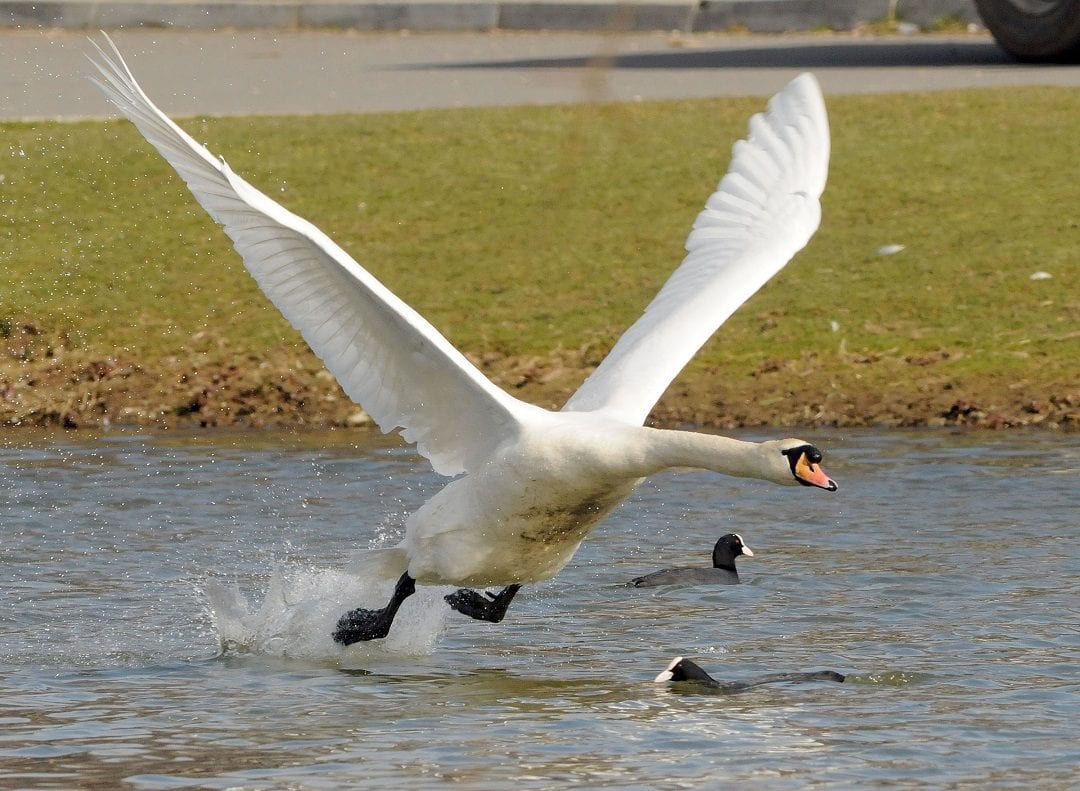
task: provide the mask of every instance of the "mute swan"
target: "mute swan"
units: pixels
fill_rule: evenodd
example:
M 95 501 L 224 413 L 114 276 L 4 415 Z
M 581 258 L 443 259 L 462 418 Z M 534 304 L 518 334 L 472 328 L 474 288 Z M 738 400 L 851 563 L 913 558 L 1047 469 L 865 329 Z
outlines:
M 722 682 L 715 679 L 697 664 L 682 657 L 676 657 L 653 681 L 657 683 L 670 682 L 689 682 L 716 692 L 725 693 L 739 692 L 755 687 L 772 683 L 816 681 L 829 681 L 843 683 L 847 677 L 834 671 L 824 671 L 781 673 L 767 675 L 749 681 L 739 682 Z
M 829 153 L 828 123 L 817 82 L 809 73 L 798 77 L 771 101 L 768 112 L 751 119 L 749 140 L 735 144 L 731 169 L 698 217 L 686 245 L 689 254 L 648 307 L 559 413 L 516 400 L 490 382 L 424 318 L 394 295 L 317 228 L 259 192 L 166 117 L 143 92 L 108 36 L 111 55 L 98 45 L 94 81 L 184 179 L 196 199 L 224 229 L 261 288 L 304 338 L 352 399 L 362 405 L 384 432 L 396 429 L 428 459 L 437 473 L 454 478 L 407 520 L 405 538 L 398 546 L 362 553 L 352 570 L 398 581 L 388 605 L 378 610 L 355 609 L 342 616 L 332 637 L 341 645 L 386 637 L 400 604 L 421 584 L 463 586 L 445 598 L 452 608 L 475 619 L 499 622 L 520 586 L 552 577 L 570 560 L 583 538 L 649 475 L 674 467 L 702 468 L 724 474 L 836 490 L 836 484 L 820 469 L 821 453 L 806 441 L 787 439 L 754 443 L 706 434 L 643 427 L 644 419 L 674 377 L 718 326 L 805 245 L 818 226 Z M 503 586 L 497 595 L 471 589 Z
M 666 585 L 721 584 L 739 584 L 740 580 L 735 564 L 735 558 L 739 556 L 754 557 L 754 553 L 744 542 L 739 534 L 731 533 L 721 537 L 714 546 L 712 556 L 713 568 L 682 567 L 657 571 L 631 580 L 634 587 L 653 587 Z

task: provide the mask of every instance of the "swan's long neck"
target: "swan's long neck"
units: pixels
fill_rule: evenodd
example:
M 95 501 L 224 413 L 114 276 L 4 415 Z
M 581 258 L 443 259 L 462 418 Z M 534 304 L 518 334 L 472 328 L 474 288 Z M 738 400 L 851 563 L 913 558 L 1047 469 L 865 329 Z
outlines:
M 649 448 L 646 463 L 654 466 L 650 473 L 670 468 L 686 467 L 710 470 L 725 475 L 756 478 L 777 481 L 776 465 L 772 463 L 764 446 L 758 443 L 743 441 L 721 436 L 687 431 L 676 431 L 657 429 L 645 429 Z

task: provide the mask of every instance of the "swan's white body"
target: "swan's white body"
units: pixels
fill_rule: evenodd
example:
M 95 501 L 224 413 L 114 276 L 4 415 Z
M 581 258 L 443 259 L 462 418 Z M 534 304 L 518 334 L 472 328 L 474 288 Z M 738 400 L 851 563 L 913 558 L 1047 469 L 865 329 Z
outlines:
M 352 399 L 362 405 L 385 432 L 399 428 L 441 475 L 458 476 L 408 519 L 405 538 L 398 547 L 373 553 L 354 567 L 389 577 L 407 571 L 418 583 L 487 586 L 531 582 L 552 577 L 570 560 L 583 538 L 648 475 L 669 467 L 694 467 L 794 484 L 795 463 L 782 452 L 800 446 L 798 439 L 751 443 L 711 435 L 643 428 L 645 418 L 668 384 L 718 326 L 805 245 L 818 226 L 829 157 L 828 124 L 819 88 L 811 74 L 798 77 L 770 102 L 769 111 L 750 120 L 750 139 L 736 143 L 730 170 L 699 216 L 687 242 L 688 255 L 643 314 L 559 413 L 521 402 L 493 385 L 423 318 L 384 287 L 319 230 L 260 193 L 175 125 L 148 99 L 113 46 L 114 58 L 99 48 L 100 85 L 110 99 L 179 172 L 203 207 L 222 225 L 263 290 L 310 344 Z M 836 487 L 810 462 L 812 485 Z
M 485 465 L 449 483 L 408 520 L 406 536 L 396 562 L 381 564 L 387 576 L 407 569 L 417 581 L 481 587 L 538 581 L 555 575 L 570 559 L 585 536 L 648 475 L 671 467 L 693 467 L 773 480 L 779 483 L 796 483 L 780 451 L 785 441 L 755 444 L 705 434 L 644 428 L 586 413 L 539 411 L 515 439 L 505 442 Z M 776 466 L 762 463 L 775 455 Z M 767 457 L 761 453 L 762 447 L 773 449 Z

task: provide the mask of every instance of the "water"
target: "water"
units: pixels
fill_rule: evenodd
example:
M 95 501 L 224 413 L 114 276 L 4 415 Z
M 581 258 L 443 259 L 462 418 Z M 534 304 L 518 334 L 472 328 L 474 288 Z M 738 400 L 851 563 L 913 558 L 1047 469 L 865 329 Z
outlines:
M 0 450 L 0 788 L 325 789 L 455 785 L 467 789 L 627 788 L 713 788 L 748 782 L 765 789 L 830 787 L 1073 788 L 1080 754 L 1078 543 L 1080 444 L 1074 435 L 865 432 L 807 436 L 826 450 L 826 467 L 842 486 L 836 495 L 688 472 L 657 476 L 600 528 L 557 579 L 523 590 L 499 626 L 447 615 L 434 592 L 402 617 L 393 645 L 337 650 L 324 632 L 346 601 L 374 594 L 339 572 L 350 550 L 396 542 L 403 517 L 439 486 L 424 463 L 392 441 L 355 433 L 319 435 L 210 434 L 7 435 Z M 739 531 L 758 556 L 739 562 L 745 585 L 719 588 L 636 590 L 619 583 L 664 566 L 705 563 L 717 535 Z M 786 670 L 834 669 L 850 675 L 848 683 L 769 686 L 738 695 L 709 695 L 650 681 L 675 654 L 689 656 L 722 680 Z

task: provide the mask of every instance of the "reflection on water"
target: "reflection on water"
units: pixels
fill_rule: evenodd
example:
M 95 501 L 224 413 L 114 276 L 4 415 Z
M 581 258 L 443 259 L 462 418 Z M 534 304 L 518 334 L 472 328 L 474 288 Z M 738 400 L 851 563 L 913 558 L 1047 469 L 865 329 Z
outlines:
M 337 650 L 325 626 L 371 591 L 340 571 L 351 550 L 396 542 L 405 515 L 440 486 L 425 464 L 392 441 L 366 435 L 8 435 L 0 452 L 2 595 L 0 599 L 0 787 L 366 788 L 378 783 L 460 784 L 470 789 L 547 788 L 578 782 L 594 787 L 715 787 L 718 781 L 779 788 L 905 784 L 960 787 L 1068 787 L 1080 757 L 1072 726 L 1080 712 L 1076 670 L 1080 656 L 1077 528 L 1080 446 L 1070 436 L 868 432 L 816 437 L 842 490 L 833 496 L 696 473 L 669 474 L 650 481 L 585 543 L 572 564 L 554 580 L 523 590 L 502 625 L 476 623 L 447 612 L 436 590 L 416 598 L 399 643 Z M 701 695 L 650 681 L 675 654 L 691 657 L 722 681 L 780 671 L 833 669 L 849 675 L 848 683 L 777 685 L 735 695 Z M 720 588 L 633 589 L 625 581 L 665 566 L 707 564 L 715 537 L 731 530 L 742 534 L 758 554 L 739 565 L 744 584 Z

